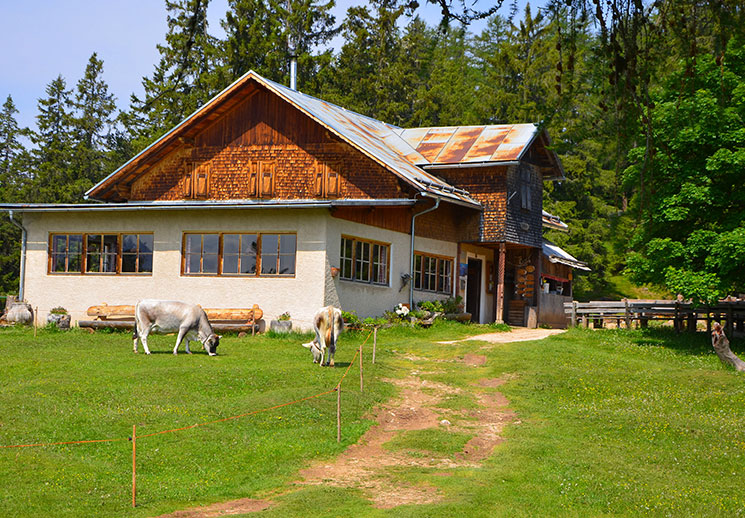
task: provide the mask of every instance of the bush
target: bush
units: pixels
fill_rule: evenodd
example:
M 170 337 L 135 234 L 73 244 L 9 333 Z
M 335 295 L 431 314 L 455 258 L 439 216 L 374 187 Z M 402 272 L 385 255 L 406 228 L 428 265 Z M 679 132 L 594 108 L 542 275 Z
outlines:
M 445 313 L 459 313 L 463 311 L 463 300 L 460 295 L 455 297 L 448 297 L 442 304 L 443 309 Z
M 291 318 L 291 316 L 289 312 L 285 312 L 277 317 L 277 320 L 280 321 L 289 321 Z
M 342 317 L 344 321 L 346 326 L 353 328 L 357 328 L 361 327 L 362 323 L 355 311 L 348 312 L 342 310 Z

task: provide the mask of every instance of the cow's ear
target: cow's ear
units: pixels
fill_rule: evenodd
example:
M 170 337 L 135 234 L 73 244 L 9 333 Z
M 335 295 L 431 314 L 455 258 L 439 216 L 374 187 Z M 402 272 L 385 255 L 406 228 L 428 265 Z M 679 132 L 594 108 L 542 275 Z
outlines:
M 306 348 L 310 349 L 313 343 L 314 342 L 310 342 L 306 343 L 302 343 L 301 345 L 305 348 Z

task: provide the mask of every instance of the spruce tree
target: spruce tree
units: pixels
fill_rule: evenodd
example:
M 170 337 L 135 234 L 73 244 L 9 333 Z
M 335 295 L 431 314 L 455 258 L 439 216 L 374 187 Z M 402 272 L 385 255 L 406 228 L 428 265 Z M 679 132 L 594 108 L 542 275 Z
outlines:
M 9 94 L 0 112 L 0 201 L 11 201 L 16 198 L 16 193 L 23 183 L 24 178 L 21 166 L 22 159 L 25 155 L 26 150 L 20 138 L 28 135 L 28 129 L 20 128 L 15 118 L 18 111 L 11 96 Z
M 113 115 L 116 108 L 114 95 L 109 93 L 108 86 L 102 78 L 103 63 L 95 52 L 90 58 L 83 77 L 78 81 L 74 102 L 75 114 L 72 120 L 75 142 L 74 147 L 73 168 L 78 191 L 82 194 L 105 176 L 106 168 L 111 166 L 107 158 L 112 146 Z

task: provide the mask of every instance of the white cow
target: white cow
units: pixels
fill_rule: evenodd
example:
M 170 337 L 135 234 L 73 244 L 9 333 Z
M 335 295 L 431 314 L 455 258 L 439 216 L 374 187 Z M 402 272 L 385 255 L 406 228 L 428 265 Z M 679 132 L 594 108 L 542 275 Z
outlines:
M 328 306 L 319 310 L 315 315 L 313 319 L 314 330 L 317 337 L 312 341 L 301 345 L 306 348 L 310 349 L 313 355 L 314 363 L 319 363 L 322 367 L 324 364 L 324 356 L 327 348 L 329 352 L 327 365 L 334 366 L 334 356 L 338 337 L 343 330 L 344 325 L 341 310 L 332 306 Z
M 215 334 L 204 310 L 198 305 L 176 301 L 142 300 L 135 305 L 135 326 L 133 336 L 134 352 L 137 353 L 138 338 L 141 340 L 145 354 L 151 354 L 146 341 L 148 336 L 153 331 L 164 333 L 178 332 L 176 344 L 173 350 L 175 356 L 182 341 L 186 338 L 186 352 L 190 355 L 189 341 L 201 341 L 205 349 L 210 356 L 214 356 L 219 343 L 220 336 Z

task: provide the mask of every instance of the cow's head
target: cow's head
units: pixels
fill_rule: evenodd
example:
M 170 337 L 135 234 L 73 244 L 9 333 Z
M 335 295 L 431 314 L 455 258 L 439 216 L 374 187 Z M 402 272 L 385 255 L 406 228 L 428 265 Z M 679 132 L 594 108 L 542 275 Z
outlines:
M 216 351 L 219 344 L 220 336 L 213 333 L 205 340 L 204 345 L 205 349 L 211 357 L 212 356 L 217 355 Z
M 321 359 L 321 350 L 319 345 L 316 340 L 307 343 L 303 343 L 302 346 L 309 349 L 312 353 L 313 357 L 313 362 L 318 363 Z

